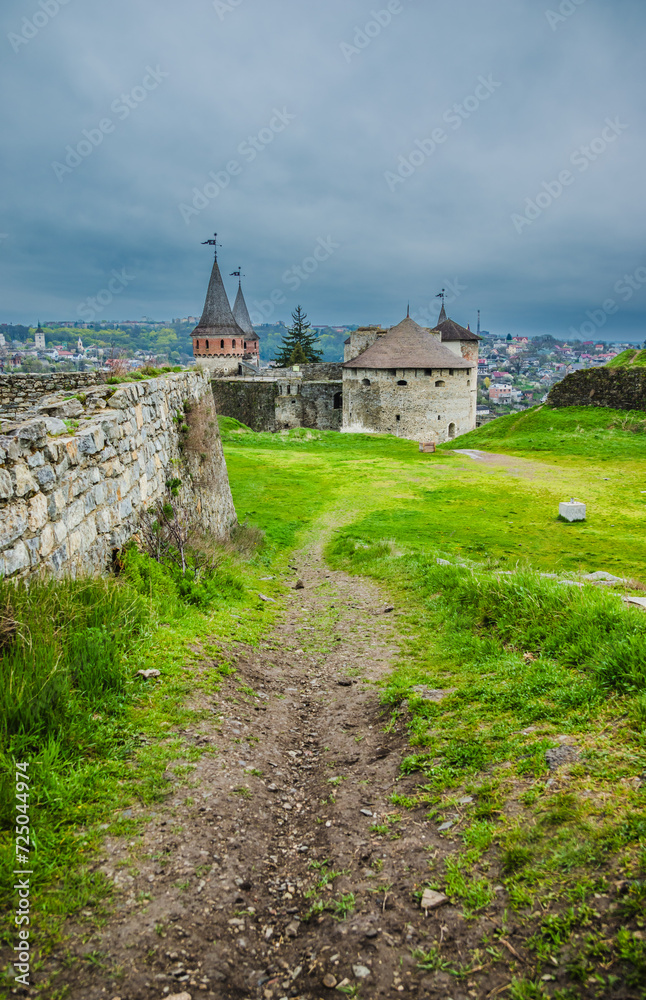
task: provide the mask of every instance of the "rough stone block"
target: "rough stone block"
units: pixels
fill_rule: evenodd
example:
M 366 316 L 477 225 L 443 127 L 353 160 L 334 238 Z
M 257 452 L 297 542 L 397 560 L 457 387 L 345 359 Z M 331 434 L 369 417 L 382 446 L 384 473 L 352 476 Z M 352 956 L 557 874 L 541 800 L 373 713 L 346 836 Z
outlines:
M 28 526 L 31 531 L 37 531 L 45 525 L 48 519 L 47 498 L 41 493 L 37 493 L 28 503 Z
M 61 516 L 66 507 L 67 502 L 65 493 L 60 489 L 49 495 L 48 504 L 48 510 L 49 516 L 52 521 L 58 520 Z
M 56 476 L 54 471 L 50 465 L 46 465 L 36 471 L 36 476 L 40 488 L 45 491 L 51 490 L 54 486 L 56 482 Z
M 45 459 L 43 453 L 40 451 L 36 451 L 27 457 L 27 463 L 30 469 L 35 469 L 41 467 L 45 464 Z
M 0 499 L 7 499 L 12 497 L 14 492 L 13 482 L 9 473 L 4 469 L 0 469 Z
M 573 501 L 559 503 L 559 515 L 569 522 L 584 520 L 586 519 L 586 506 L 584 503 Z
M 39 487 L 37 482 L 31 474 L 26 464 L 18 463 L 13 467 L 12 474 L 15 495 L 21 497 L 30 495 L 38 491 Z
M 26 546 L 23 542 L 19 542 L 16 546 L 3 552 L 4 566 L 4 573 L 7 578 L 30 567 L 30 559 L 29 552 Z
M 100 426 L 93 426 L 92 427 L 84 428 L 83 432 L 78 434 L 76 438 L 80 455 L 92 455 L 102 450 L 105 442 L 105 436 Z
M 0 548 L 4 548 L 12 543 L 22 536 L 27 529 L 27 507 L 24 501 L 4 509 L 0 522 Z

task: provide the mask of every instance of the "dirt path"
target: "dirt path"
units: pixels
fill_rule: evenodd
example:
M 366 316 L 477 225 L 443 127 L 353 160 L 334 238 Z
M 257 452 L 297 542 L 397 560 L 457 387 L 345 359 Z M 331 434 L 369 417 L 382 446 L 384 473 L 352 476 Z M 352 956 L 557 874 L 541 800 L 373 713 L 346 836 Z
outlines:
M 509 983 L 507 968 L 456 981 L 443 971 L 421 972 L 410 952 L 443 940 L 446 956 L 458 964 L 494 925 L 490 919 L 466 924 L 458 910 L 448 905 L 424 913 L 413 893 L 429 878 L 428 858 L 452 849 L 421 810 L 406 813 L 382 836 L 370 829 L 396 810 L 389 800 L 394 789 L 403 794 L 419 782 L 413 777 L 398 781 L 400 761 L 408 745 L 403 731 L 388 731 L 375 682 L 383 677 L 396 653 L 397 609 L 387 611 L 382 594 L 372 584 L 327 570 L 315 550 L 292 562 L 306 589 L 292 591 L 285 620 L 259 649 L 235 648 L 237 672 L 209 702 L 214 718 L 181 732 L 190 743 L 212 745 L 216 752 L 202 755 L 188 785 L 178 785 L 135 841 L 109 840 L 101 870 L 116 883 L 116 910 L 99 931 L 81 923 L 69 928 L 65 948 L 82 961 L 64 962 L 64 949 L 54 958 L 55 988 L 69 986 L 68 1000 L 160 1000 L 166 996 L 263 999 L 359 996 L 366 1000 L 400 994 L 467 1000 Z

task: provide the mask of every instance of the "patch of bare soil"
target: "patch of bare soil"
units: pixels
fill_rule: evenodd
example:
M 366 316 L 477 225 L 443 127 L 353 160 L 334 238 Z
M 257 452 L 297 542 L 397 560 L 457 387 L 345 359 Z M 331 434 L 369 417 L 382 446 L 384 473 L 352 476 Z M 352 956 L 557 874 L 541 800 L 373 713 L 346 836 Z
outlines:
M 216 750 L 201 757 L 187 784 L 176 784 L 165 803 L 156 809 L 138 840 L 110 840 L 97 867 L 115 882 L 115 908 L 102 929 L 79 920 L 66 928 L 66 942 L 46 963 L 56 991 L 67 985 L 69 1000 L 161 1000 L 165 997 L 272 1000 L 290 996 L 310 1000 L 351 994 L 368 1000 L 400 994 L 461 1000 L 499 995 L 510 982 L 509 962 L 524 968 L 521 939 L 512 919 L 505 927 L 504 960 L 483 953 L 482 963 L 457 980 L 446 971 L 421 971 L 412 950 L 442 942 L 442 960 L 454 969 L 471 962 L 471 950 L 501 926 L 503 902 L 495 902 L 482 917 L 468 921 L 449 903 L 424 911 L 416 894 L 429 876 L 428 858 L 454 850 L 458 843 L 443 837 L 421 809 L 407 813 L 383 835 L 370 830 L 395 810 L 388 799 L 394 791 L 404 794 L 418 783 L 414 776 L 399 780 L 401 758 L 407 751 L 405 732 L 388 729 L 377 686 L 397 652 L 397 609 L 388 610 L 380 591 L 371 583 L 328 571 L 316 553 L 308 553 L 294 563 L 306 587 L 292 592 L 286 617 L 260 648 L 236 647 L 236 672 L 209 702 L 214 717 L 181 734 Z M 241 693 L 241 684 L 253 689 L 254 695 Z

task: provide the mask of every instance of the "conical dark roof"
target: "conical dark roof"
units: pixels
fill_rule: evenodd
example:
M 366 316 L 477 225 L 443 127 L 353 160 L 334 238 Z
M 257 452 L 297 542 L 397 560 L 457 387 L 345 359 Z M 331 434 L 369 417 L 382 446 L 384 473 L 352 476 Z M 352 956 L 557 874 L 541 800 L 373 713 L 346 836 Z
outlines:
M 407 316 L 399 325 L 390 329 L 387 334 L 378 338 L 369 348 L 357 357 L 345 363 L 343 367 L 383 369 L 426 368 L 470 369 L 475 367 L 474 363 L 454 354 L 451 350 L 443 346 L 438 338 Z
M 443 342 L 452 341 L 461 341 L 478 342 L 482 339 L 475 334 L 456 323 L 453 320 L 446 318 L 446 313 L 444 321 L 440 320 L 436 328 L 441 332 L 441 338 Z
M 447 320 L 447 314 L 446 314 L 444 302 L 442 302 L 442 305 L 440 314 L 438 320 L 438 325 L 443 322 Z
M 233 310 L 233 315 L 235 320 L 244 333 L 248 340 L 259 340 L 258 336 L 254 330 L 251 321 L 240 283 Z
M 216 257 L 214 262 L 202 315 L 198 325 L 192 333 L 196 336 L 210 333 L 222 337 L 244 337 L 244 333 L 234 318 L 226 293 Z

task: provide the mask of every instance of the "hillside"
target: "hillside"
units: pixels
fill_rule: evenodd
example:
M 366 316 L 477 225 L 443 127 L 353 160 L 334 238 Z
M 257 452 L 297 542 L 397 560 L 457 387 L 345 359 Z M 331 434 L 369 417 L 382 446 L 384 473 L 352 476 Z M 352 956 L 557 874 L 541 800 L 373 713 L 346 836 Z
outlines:
M 3 689 L 8 692 L 0 730 L 4 762 L 31 761 L 31 817 L 39 838 L 33 932 L 39 938 L 45 994 L 77 1000 L 114 995 L 140 1000 L 182 989 L 207 998 L 357 996 L 509 996 L 511 1000 L 637 1000 L 646 987 L 646 613 L 636 604 L 646 593 L 646 413 L 541 408 L 495 421 L 431 455 L 396 437 L 311 431 L 256 433 L 227 417 L 219 422 L 240 527 L 224 547 L 195 538 L 185 575 L 177 562 L 130 549 L 119 554 L 117 578 L 0 588 Z M 0 860 L 6 894 L 14 883 L 13 782 L 0 785 L 3 826 Z M 574 494 L 588 503 L 587 521 L 568 525 L 558 519 L 558 502 Z M 47 648 L 32 641 L 49 621 Z M 9 955 L 13 928 L 6 928 L 4 955 Z
M 607 364 L 606 367 L 615 368 L 646 367 L 646 349 L 639 350 L 629 349 L 622 352 Z

